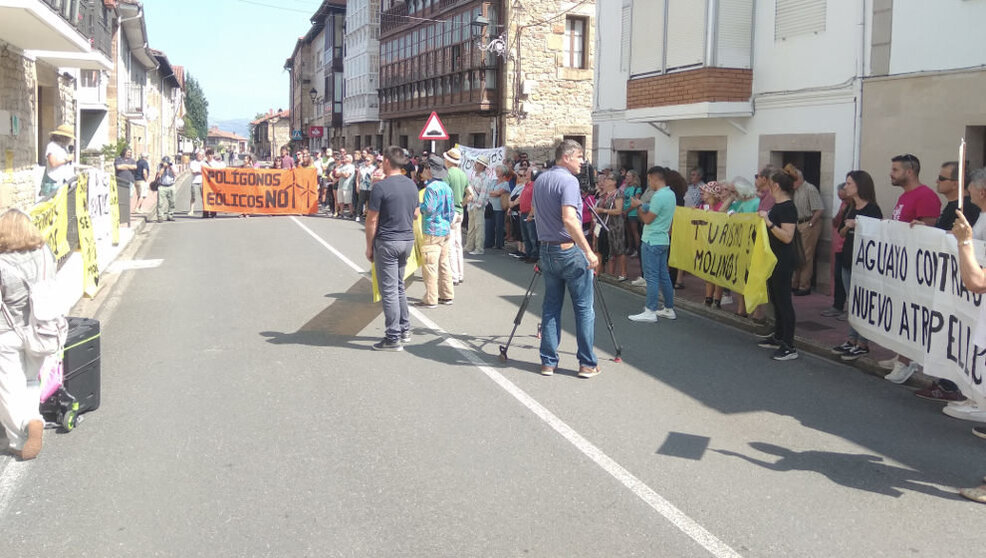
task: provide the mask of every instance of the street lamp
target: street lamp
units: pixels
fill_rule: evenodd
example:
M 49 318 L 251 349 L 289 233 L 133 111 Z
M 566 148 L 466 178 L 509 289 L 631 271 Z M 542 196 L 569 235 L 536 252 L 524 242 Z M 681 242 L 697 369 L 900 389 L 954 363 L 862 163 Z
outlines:
M 311 122 L 314 122 L 316 117 L 315 110 L 315 103 L 318 95 L 318 91 L 313 87 L 309 92 L 309 97 L 312 102 L 312 117 Z M 309 144 L 311 143 L 311 139 L 309 136 Z M 309 149 L 313 146 L 309 145 Z M 310 128 L 311 126 L 314 124 L 310 124 Z
M 506 39 L 502 33 L 498 37 L 490 39 L 489 44 L 484 44 L 481 38 L 477 45 L 479 49 L 485 52 L 490 52 L 504 59 L 508 57 Z M 470 24 L 481 36 L 490 23 L 489 19 L 479 14 Z M 497 28 L 502 28 L 502 25 L 496 25 Z

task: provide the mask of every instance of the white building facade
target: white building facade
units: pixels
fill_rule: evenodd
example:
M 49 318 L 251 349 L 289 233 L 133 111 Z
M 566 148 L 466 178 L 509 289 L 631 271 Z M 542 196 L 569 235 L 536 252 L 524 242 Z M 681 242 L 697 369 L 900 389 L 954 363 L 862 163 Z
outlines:
M 378 92 L 380 61 L 379 35 L 380 31 L 380 0 L 350 0 L 347 5 L 345 24 L 345 34 L 343 120 L 344 129 L 343 134 L 350 147 L 357 148 L 373 147 L 382 148 L 382 137 L 379 127 L 379 101 Z

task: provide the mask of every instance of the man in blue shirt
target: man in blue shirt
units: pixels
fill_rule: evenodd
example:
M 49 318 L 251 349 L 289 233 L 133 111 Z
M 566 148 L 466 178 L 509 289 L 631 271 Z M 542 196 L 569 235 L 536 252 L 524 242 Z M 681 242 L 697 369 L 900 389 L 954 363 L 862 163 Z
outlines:
M 677 318 L 673 306 L 673 297 L 674 291 L 668 267 L 668 259 L 670 240 L 670 230 L 676 206 L 676 196 L 666 183 L 666 168 L 655 166 L 649 169 L 647 175 L 648 188 L 653 192 L 648 204 L 639 199 L 632 199 L 631 206 L 638 210 L 638 216 L 644 227 L 641 236 L 641 261 L 647 286 L 645 306 L 643 313 L 627 316 L 630 320 L 640 322 L 655 322 L 661 317 L 673 320 Z M 664 308 L 659 309 L 659 296 L 664 298 Z
M 555 166 L 539 175 L 534 185 L 533 202 L 537 232 L 540 245 L 540 268 L 544 276 L 545 292 L 542 309 L 541 374 L 552 375 L 558 363 L 558 347 L 561 331 L 561 312 L 566 286 L 569 291 L 575 312 L 580 377 L 590 378 L 599 374 L 598 362 L 593 350 L 594 334 L 594 299 L 593 282 L 598 260 L 582 231 L 582 200 L 577 176 L 584 161 L 584 150 L 576 141 L 564 140 L 555 150 Z
M 423 240 L 421 250 L 424 260 L 422 270 L 426 293 L 417 306 L 434 309 L 438 304 L 451 305 L 454 299 L 449 249 L 449 238 L 452 222 L 456 215 L 452 188 L 444 181 L 448 175 L 443 158 L 437 155 L 430 155 L 422 164 L 421 175 L 426 185 L 421 206 Z

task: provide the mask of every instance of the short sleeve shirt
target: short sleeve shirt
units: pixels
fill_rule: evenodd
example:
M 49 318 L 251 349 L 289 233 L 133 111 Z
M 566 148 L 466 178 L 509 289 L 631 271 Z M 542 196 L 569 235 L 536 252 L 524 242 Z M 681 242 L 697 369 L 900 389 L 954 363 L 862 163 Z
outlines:
M 414 241 L 414 214 L 419 205 L 418 190 L 413 181 L 405 176 L 398 175 L 385 178 L 376 184 L 372 190 L 368 206 L 369 210 L 379 212 L 379 217 L 375 240 L 384 241 Z
M 146 159 L 142 158 L 136 162 L 137 167 L 137 171 L 136 180 L 141 181 L 147 180 L 147 178 L 149 175 L 149 165 Z
M 909 222 L 920 219 L 930 217 L 937 219 L 941 212 L 941 200 L 937 194 L 925 185 L 921 185 L 911 191 L 901 194 L 893 210 L 891 218 L 896 221 Z
M 65 181 L 71 179 L 73 174 L 71 162 L 65 163 L 55 168 L 49 167 L 47 161 L 48 155 L 54 155 L 56 159 L 63 160 L 68 159 L 67 151 L 61 145 L 56 142 L 50 142 L 47 146 L 46 150 L 45 163 L 48 176 L 54 181 L 59 182 Z
M 798 220 L 809 219 L 814 211 L 823 210 L 824 206 L 818 188 L 812 184 L 805 181 L 795 191 L 793 195 L 793 200 L 797 210 Z
M 768 220 L 776 226 L 780 226 L 787 223 L 797 223 L 798 217 L 797 210 L 793 201 L 788 200 L 783 202 L 777 203 L 771 208 L 768 214 Z M 779 239 L 769 230 L 768 235 L 770 246 L 778 261 L 778 265 L 784 265 L 789 267 L 793 267 L 795 263 L 794 242 L 784 243 Z
M 455 215 L 452 190 L 444 181 L 432 179 L 423 191 L 423 200 L 420 207 L 421 208 L 424 234 L 437 237 L 446 237 L 450 232 L 450 224 Z
M 501 183 L 496 183 L 492 190 L 492 193 L 498 191 L 505 192 L 498 197 L 494 196 L 490 196 L 490 202 L 494 211 L 503 211 L 506 207 L 509 200 L 509 194 L 511 190 L 509 182 L 499 182 Z
M 540 241 L 555 242 L 569 242 L 573 240 L 564 225 L 562 218 L 562 207 L 567 206 L 574 207 L 579 216 L 582 212 L 582 202 L 578 179 L 566 169 L 560 166 L 556 166 L 541 173 L 536 180 L 533 192 L 533 203 L 536 213 L 537 233 Z
M 641 234 L 641 241 L 653 246 L 666 246 L 670 244 L 670 230 L 676 206 L 676 196 L 670 187 L 665 186 L 656 191 L 650 199 L 648 211 L 657 215 L 651 223 L 645 224 Z
M 134 181 L 134 174 L 132 170 L 116 170 L 116 176 L 119 181 L 125 181 L 131 183 Z M 114 166 L 117 167 L 120 165 L 135 165 L 136 163 L 134 159 L 130 158 L 119 157 L 115 159 Z
M 203 164 L 202 161 L 194 160 L 189 163 L 189 168 L 193 175 L 193 184 L 202 184 L 202 168 Z
M 953 228 L 956 217 L 956 212 L 958 208 L 958 199 L 947 203 L 935 225 L 939 229 L 949 231 Z M 963 214 L 972 226 L 977 224 L 980 213 L 980 208 L 971 202 L 971 198 L 966 195 L 963 206 Z
M 352 190 L 356 175 L 355 165 L 351 164 L 345 164 L 338 168 L 340 175 L 338 186 L 339 190 Z M 342 173 L 350 173 L 349 177 L 342 176 Z
M 468 181 L 464 171 L 457 167 L 450 167 L 448 170 L 447 182 L 452 190 L 456 213 L 461 214 L 463 210 L 462 203 Z

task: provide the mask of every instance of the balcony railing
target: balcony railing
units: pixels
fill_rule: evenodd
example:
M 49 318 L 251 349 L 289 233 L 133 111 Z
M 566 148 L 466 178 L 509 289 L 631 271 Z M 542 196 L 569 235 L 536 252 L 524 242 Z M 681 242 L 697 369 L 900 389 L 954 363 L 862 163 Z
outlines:
M 111 45 L 112 37 L 110 27 L 111 13 L 105 7 L 102 2 L 97 2 L 93 0 L 40 0 L 89 40 L 91 46 L 111 58 Z
M 126 96 L 126 114 L 140 115 L 143 114 L 144 102 L 144 86 L 139 84 L 129 83 L 125 86 Z

